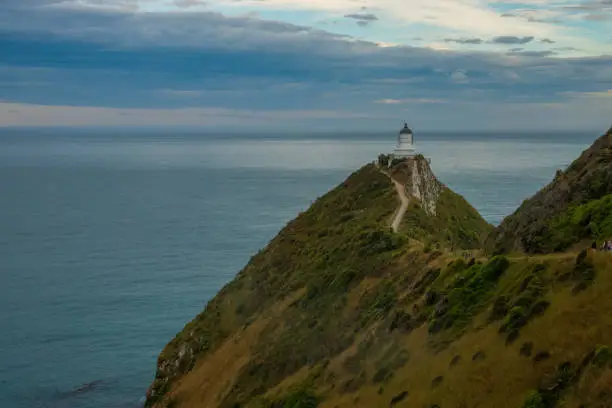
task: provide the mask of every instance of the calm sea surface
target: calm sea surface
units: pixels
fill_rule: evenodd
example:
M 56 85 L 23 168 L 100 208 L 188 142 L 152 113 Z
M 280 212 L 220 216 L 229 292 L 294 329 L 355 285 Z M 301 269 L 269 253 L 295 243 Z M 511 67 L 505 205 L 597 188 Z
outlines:
M 256 136 L 109 132 L 3 131 L 0 135 L 0 408 L 138 407 L 154 374 L 156 358 L 161 349 L 254 254 L 300 211 L 363 164 L 392 149 L 394 134 Z M 440 179 L 465 197 L 491 222 L 497 223 L 553 177 L 555 170 L 568 164 L 598 135 L 594 133 L 515 135 L 501 134 L 417 134 L 418 148 L 432 159 L 432 167 Z

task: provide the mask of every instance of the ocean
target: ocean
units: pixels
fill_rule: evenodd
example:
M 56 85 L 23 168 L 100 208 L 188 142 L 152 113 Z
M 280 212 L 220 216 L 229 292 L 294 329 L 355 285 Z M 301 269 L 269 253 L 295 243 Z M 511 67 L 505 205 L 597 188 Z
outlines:
M 156 359 L 163 347 L 287 222 L 356 169 L 394 147 L 394 132 L 252 135 L 157 131 L 0 130 L 0 408 L 113 408 L 141 406 L 147 388 L 154 376 Z M 552 178 L 556 170 L 566 166 L 599 135 L 595 132 L 516 134 L 502 133 L 416 133 L 416 145 L 432 162 L 432 168 L 440 180 L 465 197 L 489 221 L 496 224 Z

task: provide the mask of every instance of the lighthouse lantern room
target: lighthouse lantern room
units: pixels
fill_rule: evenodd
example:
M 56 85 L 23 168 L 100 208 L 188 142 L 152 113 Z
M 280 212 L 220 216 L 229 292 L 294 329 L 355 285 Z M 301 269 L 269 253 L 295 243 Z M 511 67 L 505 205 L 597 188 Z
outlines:
M 399 133 L 397 140 L 397 145 L 392 154 L 394 159 L 410 158 L 416 155 L 414 147 L 414 138 L 412 130 L 408 126 L 406 122 L 403 129 Z

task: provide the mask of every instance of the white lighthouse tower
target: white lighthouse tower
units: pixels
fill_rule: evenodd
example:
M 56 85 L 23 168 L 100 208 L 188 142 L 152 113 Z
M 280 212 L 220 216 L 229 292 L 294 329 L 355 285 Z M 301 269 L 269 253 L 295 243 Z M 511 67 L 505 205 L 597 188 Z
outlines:
M 412 130 L 408 126 L 406 122 L 403 129 L 399 133 L 397 140 L 397 145 L 392 154 L 393 158 L 397 159 L 410 158 L 416 155 L 414 147 L 414 138 Z

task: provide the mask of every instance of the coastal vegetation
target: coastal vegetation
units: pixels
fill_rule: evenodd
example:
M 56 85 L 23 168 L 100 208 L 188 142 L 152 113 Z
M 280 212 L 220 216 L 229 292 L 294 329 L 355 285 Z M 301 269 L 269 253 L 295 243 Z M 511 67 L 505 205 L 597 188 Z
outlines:
M 606 211 L 610 206 L 610 200 L 606 196 L 612 194 L 612 128 L 607 133 L 596 140 L 591 147 L 586 150 L 565 170 L 558 171 L 553 181 L 532 197 L 526 200 L 511 216 L 507 217 L 487 240 L 487 249 L 498 253 L 515 251 L 531 253 L 546 253 L 565 250 L 585 239 L 600 239 L 610 232 L 610 223 Z
M 497 228 L 491 226 L 461 197 L 436 180 L 424 157 L 396 162 L 389 167 L 367 164 L 317 201 L 282 230 L 166 347 L 160 356 L 155 380 L 148 393 L 147 407 L 295 408 L 328 407 L 468 407 L 483 406 L 536 408 L 612 406 L 612 312 L 612 254 L 591 249 L 592 242 L 610 238 L 612 199 L 612 165 L 607 154 L 612 136 L 609 132 Z M 388 227 L 400 201 L 391 178 L 405 186 L 411 204 L 396 234 Z

